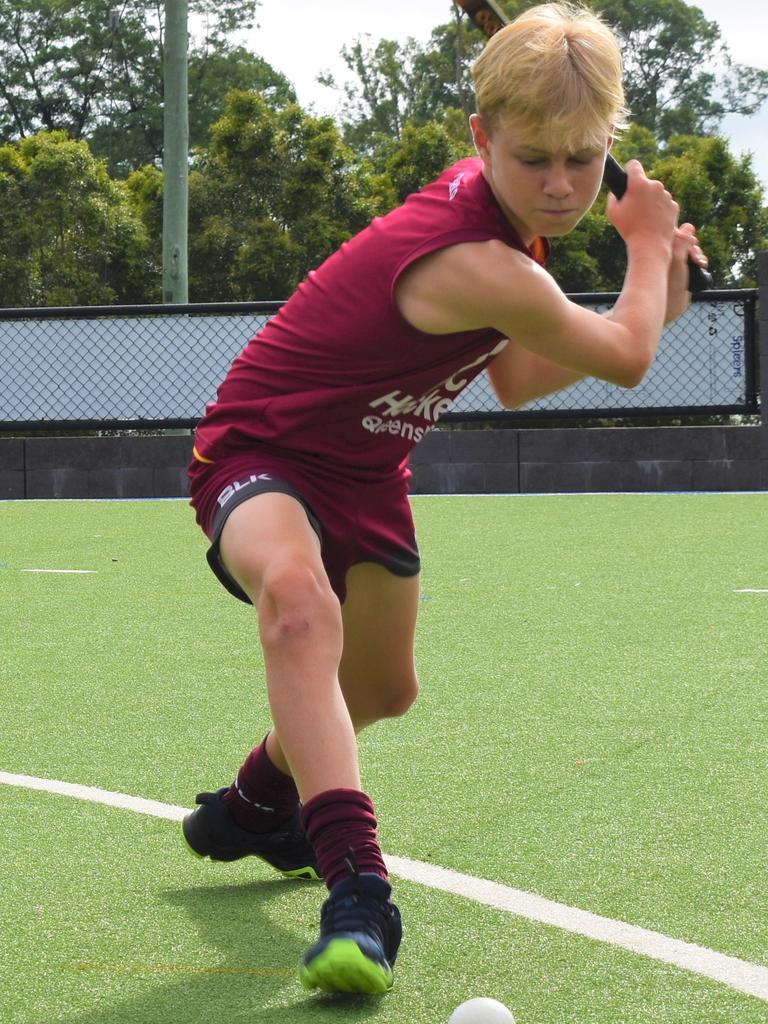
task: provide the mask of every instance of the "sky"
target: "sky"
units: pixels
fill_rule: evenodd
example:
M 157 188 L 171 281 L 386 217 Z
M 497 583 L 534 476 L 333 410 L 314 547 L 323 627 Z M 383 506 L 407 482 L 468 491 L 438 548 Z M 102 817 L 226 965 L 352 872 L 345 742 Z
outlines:
M 335 114 L 339 108 L 340 94 L 317 83 L 315 78 L 322 72 L 331 71 L 339 83 L 350 75 L 339 55 L 342 46 L 351 44 L 361 36 L 370 35 L 373 43 L 384 37 L 403 40 L 409 36 L 426 43 L 434 26 L 451 19 L 452 0 L 289 0 L 261 0 L 257 16 L 258 26 L 247 36 L 246 45 L 285 75 L 294 85 L 301 105 L 318 113 Z M 735 61 L 768 69 L 768 5 L 765 0 L 699 0 L 696 4 L 710 21 L 716 21 Z M 760 113 L 751 118 L 730 115 L 723 124 L 723 132 L 730 140 L 733 153 L 752 152 L 755 169 L 768 192 L 768 106 L 767 102 Z

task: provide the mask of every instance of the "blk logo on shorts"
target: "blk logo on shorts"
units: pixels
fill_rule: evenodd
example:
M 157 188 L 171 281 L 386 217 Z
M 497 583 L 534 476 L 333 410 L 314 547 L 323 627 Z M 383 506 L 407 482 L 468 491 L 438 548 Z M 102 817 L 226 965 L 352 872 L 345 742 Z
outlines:
M 235 481 L 224 489 L 216 499 L 220 507 L 224 507 L 227 502 L 239 491 L 244 487 L 250 484 L 265 481 L 271 481 L 272 477 L 269 474 L 264 473 L 260 474 L 251 474 L 247 480 L 241 481 Z

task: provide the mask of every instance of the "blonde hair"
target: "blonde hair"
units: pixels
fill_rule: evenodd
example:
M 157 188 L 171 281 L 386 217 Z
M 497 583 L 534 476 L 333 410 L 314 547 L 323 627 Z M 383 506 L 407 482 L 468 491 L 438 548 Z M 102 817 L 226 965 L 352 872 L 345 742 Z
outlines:
M 622 82 L 622 61 L 617 39 L 607 24 L 591 10 L 571 4 L 550 3 L 532 7 L 493 36 L 472 68 L 478 112 L 492 131 L 502 121 L 527 134 L 533 133 L 544 142 L 577 150 L 588 145 L 603 144 L 608 135 L 615 134 L 626 126 L 628 114 Z

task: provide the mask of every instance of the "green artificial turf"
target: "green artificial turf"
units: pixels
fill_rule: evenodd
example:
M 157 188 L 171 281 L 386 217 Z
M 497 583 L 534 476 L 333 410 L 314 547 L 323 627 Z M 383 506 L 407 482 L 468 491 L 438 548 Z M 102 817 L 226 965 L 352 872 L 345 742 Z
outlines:
M 423 693 L 407 717 L 375 726 L 360 737 L 364 783 L 376 801 L 384 851 L 500 882 L 764 965 L 768 962 L 764 891 L 768 773 L 767 594 L 734 594 L 739 588 L 768 588 L 768 495 L 573 496 L 415 498 L 414 505 L 424 565 L 417 651 Z M 2 1024 L 124 1024 L 350 1021 L 444 1024 L 453 1006 L 472 995 L 490 995 L 513 1007 L 519 1024 L 768 1022 L 767 1004 L 680 969 L 395 878 L 406 933 L 393 992 L 379 1000 L 320 998 L 306 994 L 295 981 L 295 964 L 315 936 L 323 886 L 277 880 L 258 861 L 219 866 L 191 858 L 180 843 L 175 822 L 15 787 L 1 786 L 0 879 L 3 893 Z M 198 790 L 228 783 L 243 756 L 269 726 L 253 611 L 226 595 L 204 564 L 205 542 L 184 502 L 21 502 L 0 504 L 0 612 L 3 621 L 1 770 L 64 780 L 187 806 Z M 29 574 L 27 568 L 89 568 L 91 575 Z

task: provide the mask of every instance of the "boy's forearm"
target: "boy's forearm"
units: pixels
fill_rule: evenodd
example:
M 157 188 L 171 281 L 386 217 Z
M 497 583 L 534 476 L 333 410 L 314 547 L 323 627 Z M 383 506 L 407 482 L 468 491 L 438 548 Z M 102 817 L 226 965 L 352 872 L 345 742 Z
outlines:
M 628 266 L 622 291 L 610 315 L 610 319 L 623 327 L 629 332 L 638 362 L 638 370 L 642 378 L 653 362 L 665 322 L 667 299 L 667 282 L 671 252 L 666 252 L 663 246 L 657 245 L 652 247 L 628 246 Z
M 489 366 L 488 374 L 498 399 L 507 409 L 517 409 L 532 401 L 561 390 L 583 379 L 586 375 L 579 371 L 566 368 L 519 346 L 512 343 L 502 356 Z
M 585 378 L 585 373 L 568 369 L 535 355 L 528 353 L 536 363 L 528 379 L 518 385 L 518 389 L 512 407 L 516 408 L 535 400 L 557 392 Z

